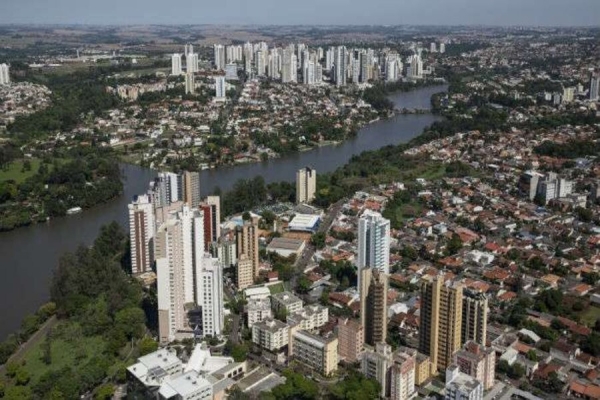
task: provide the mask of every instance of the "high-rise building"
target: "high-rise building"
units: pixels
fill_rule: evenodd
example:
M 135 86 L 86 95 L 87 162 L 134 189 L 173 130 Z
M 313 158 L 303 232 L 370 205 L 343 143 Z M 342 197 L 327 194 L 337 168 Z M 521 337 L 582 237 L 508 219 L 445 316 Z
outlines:
M 334 64 L 335 50 L 332 46 L 326 51 L 325 60 L 325 68 L 328 73 L 331 73 Z
M 168 172 L 161 172 L 151 184 L 152 202 L 156 207 L 163 207 L 176 202 L 183 200 L 183 193 L 181 179 L 180 175 Z
M 390 368 L 393 363 L 393 354 L 391 346 L 390 346 L 383 342 L 375 344 L 377 346 L 367 348 L 363 354 L 361 360 L 361 371 L 367 378 L 376 380 L 380 385 L 380 397 L 386 398 L 389 392 L 390 384 Z
M 437 46 L 435 42 L 431 42 L 430 47 L 430 52 L 432 53 L 436 53 L 437 51 Z
M 203 218 L 201 211 L 191 209 L 184 204 L 179 208 L 171 211 L 165 222 L 157 229 L 154 242 L 154 257 L 156 261 L 159 322 L 159 338 L 162 343 L 173 341 L 179 331 L 190 331 L 185 306 L 196 301 L 195 293 L 197 289 L 194 277 L 198 275 L 202 258 L 204 257 Z
M 10 80 L 9 65 L 4 63 L 0 65 L 0 85 L 8 85 L 10 84 Z
M 338 46 L 335 51 L 334 64 L 334 73 L 335 83 L 338 87 L 346 85 L 347 69 L 347 51 L 345 46 Z
M 181 75 L 183 73 L 181 55 L 179 54 L 173 54 L 171 59 L 172 63 L 172 70 L 171 74 L 175 76 Z
M 591 77 L 590 84 L 589 99 L 593 101 L 599 100 L 598 99 L 600 95 L 600 76 L 598 75 L 594 75 Z
M 310 167 L 304 167 L 297 171 L 296 176 L 296 204 L 306 203 L 310 203 L 315 198 L 316 188 L 316 170 Z
M 185 75 L 185 93 L 188 94 L 194 94 L 195 92 L 195 77 L 193 73 L 189 72 L 188 71 Z
M 361 302 L 361 324 L 364 330 L 365 343 L 374 346 L 378 343 L 385 343 L 387 334 L 387 299 L 388 283 L 387 276 L 377 269 L 371 268 L 364 268 L 360 271 L 361 275 L 359 291 Z
M 495 368 L 496 358 L 494 349 L 477 343 L 473 341 L 468 341 L 463 348 L 456 353 L 454 357 L 454 364 L 458 366 L 460 371 L 474 378 L 483 383 L 484 390 L 489 390 L 494 386 L 495 376 Z
M 213 47 L 214 55 L 214 61 L 215 69 L 219 70 L 223 70 L 225 69 L 226 61 L 225 48 L 223 45 L 219 44 L 215 44 Z
M 432 368 L 443 371 L 452 363 L 453 355 L 460 349 L 461 343 L 463 287 L 459 282 L 445 282 L 443 272 L 434 277 L 428 276 L 423 278 L 420 291 L 421 295 L 419 346 L 419 351 L 430 356 Z
M 442 43 L 441 42 L 439 51 L 441 54 L 445 53 L 445 45 L 446 44 Z
M 391 365 L 390 378 L 390 384 L 389 399 L 394 400 L 408 400 L 412 398 L 415 393 L 416 360 L 417 356 L 417 351 L 413 349 L 403 347 L 397 350 L 393 356 L 393 364 Z
M 132 272 L 134 274 L 147 272 L 152 270 L 153 260 L 153 245 L 155 226 L 153 205 L 149 195 L 140 195 L 128 206 L 129 212 L 129 222 Z
M 419 54 L 413 54 L 409 59 L 409 67 L 407 77 L 413 79 L 418 79 L 422 78 L 423 74 L 423 63 L 421 58 Z
M 215 78 L 215 88 L 216 94 L 215 98 L 219 100 L 224 100 L 226 97 L 226 88 L 225 77 L 223 76 L 218 76 L 216 77 Z
M 189 73 L 193 73 L 198 72 L 198 54 L 191 52 L 187 54 L 186 59 L 186 72 Z
M 257 76 L 265 76 L 267 67 L 265 62 L 265 58 L 262 50 L 259 50 L 256 54 L 256 72 Z
M 238 257 L 237 262 L 236 281 L 238 290 L 241 290 L 253 285 L 254 281 L 253 267 L 252 260 L 250 260 L 246 254 L 242 254 Z
M 396 59 L 392 59 L 387 61 L 386 66 L 386 81 L 390 82 L 394 82 L 398 80 L 399 76 L 397 61 Z
M 359 219 L 358 230 L 358 241 L 357 270 L 360 271 L 364 268 L 371 268 L 376 269 L 385 274 L 389 274 L 390 240 L 390 221 L 374 211 L 366 210 Z
M 258 230 L 258 223 L 255 219 L 251 221 L 246 221 L 242 226 L 237 228 L 236 233 L 237 253 L 238 261 L 242 254 L 245 254 L 252 263 L 253 279 L 259 276 L 259 261 Z
M 200 203 L 200 180 L 199 173 L 197 172 L 184 171 L 182 179 L 183 183 L 183 200 L 189 207 L 193 208 L 197 207 Z
M 232 267 L 236 265 L 238 261 L 237 256 L 237 248 L 235 240 L 232 240 L 228 237 L 219 237 L 218 241 L 212 243 L 211 246 L 212 254 L 219 259 L 222 265 L 226 268 Z
M 303 83 L 308 85 L 312 85 L 315 84 L 315 63 L 312 61 L 308 61 L 304 64 L 303 73 Z
M 211 196 L 207 196 L 205 200 L 206 203 L 211 206 L 211 241 L 214 242 L 218 240 L 221 236 L 221 232 L 220 228 L 221 220 L 220 211 L 221 205 L 220 201 L 220 196 L 213 195 Z
M 339 319 L 337 327 L 338 333 L 338 356 L 349 363 L 353 363 L 357 361 L 362 353 L 364 341 L 364 330 L 362 325 L 357 320 L 352 320 L 345 318 L 347 319 Z
M 463 344 L 469 341 L 473 341 L 482 345 L 486 345 L 487 331 L 488 300 L 486 294 L 466 289 L 463 291 L 462 312 L 461 344 Z
M 186 44 L 184 48 L 184 55 L 186 56 L 191 53 L 193 53 L 193 45 L 191 44 Z
M 268 73 L 268 76 L 273 79 L 280 79 L 281 74 L 280 73 L 280 68 L 281 58 L 278 49 L 271 49 L 269 53 Z
M 221 334 L 224 326 L 223 282 L 223 267 L 217 258 L 212 258 L 209 254 L 205 253 L 201 259 L 199 264 L 200 268 L 196 270 L 196 304 L 202 308 L 202 331 L 204 336 L 216 336 Z

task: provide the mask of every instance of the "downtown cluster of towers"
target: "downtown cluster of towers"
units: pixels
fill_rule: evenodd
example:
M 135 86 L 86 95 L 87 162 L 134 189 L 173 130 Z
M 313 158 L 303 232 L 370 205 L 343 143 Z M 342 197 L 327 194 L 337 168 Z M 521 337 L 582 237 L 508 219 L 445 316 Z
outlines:
M 430 71 L 423 69 L 422 49 L 415 48 L 412 55 L 404 60 L 398 52 L 389 49 L 377 50 L 369 48 L 349 48 L 345 46 L 336 46 L 325 49 L 321 47 L 311 48 L 304 44 L 292 44 L 282 47 L 270 47 L 264 42 L 226 46 L 218 43 L 213 46 L 213 65 L 216 70 L 225 71 L 228 78 L 236 79 L 238 68 L 242 68 L 248 77 L 266 77 L 286 83 L 294 82 L 310 85 L 322 83 L 326 75 L 337 86 L 344 86 L 349 83 L 357 84 L 380 80 L 394 82 L 404 77 L 408 79 L 421 79 Z M 186 75 L 198 71 L 198 59 L 190 44 L 186 49 Z M 181 54 L 173 54 L 172 59 L 172 75 L 183 75 Z M 430 52 L 444 52 L 445 44 L 440 44 L 439 51 L 436 43 L 431 43 Z
M 493 387 L 495 372 L 495 355 L 491 349 L 486 348 L 488 301 L 484 294 L 467 289 L 461 281 L 452 279 L 442 271 L 436 275 L 425 275 L 420 284 L 420 316 L 418 352 L 403 347 L 394 354 L 386 343 L 387 335 L 388 306 L 387 302 L 390 248 L 390 221 L 382 217 L 379 213 L 367 210 L 360 217 L 358 227 L 358 256 L 356 260 L 361 310 L 361 323 L 353 327 L 349 324 L 342 326 L 339 335 L 343 348 L 357 348 L 353 343 L 356 337 L 363 338 L 365 351 L 360 358 L 357 354 L 339 354 L 348 359 L 361 359 L 363 373 L 369 377 L 380 381 L 382 388 L 382 396 L 397 399 L 409 398 L 414 392 L 414 385 L 422 383 L 439 372 L 446 372 L 448 377 L 457 381 L 447 381 L 447 390 L 461 398 L 481 398 L 483 391 Z M 475 378 L 476 385 L 466 386 L 457 383 L 460 373 Z
M 171 75 L 176 76 L 185 75 L 185 94 L 194 94 L 196 88 L 195 79 L 195 75 L 199 70 L 199 61 L 198 54 L 194 53 L 193 44 L 186 44 L 184 48 L 184 54 L 175 53 L 171 57 Z M 226 95 L 226 89 L 225 76 L 214 76 L 215 82 L 215 99 L 221 101 L 225 99 Z M 185 59 L 185 73 L 184 73 L 182 60 Z

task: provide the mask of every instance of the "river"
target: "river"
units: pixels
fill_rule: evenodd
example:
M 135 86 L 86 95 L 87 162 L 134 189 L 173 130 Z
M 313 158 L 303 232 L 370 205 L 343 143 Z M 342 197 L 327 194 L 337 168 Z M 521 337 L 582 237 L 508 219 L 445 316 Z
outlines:
M 131 165 L 123 165 L 123 174 L 125 178 L 123 195 L 112 201 L 76 215 L 55 219 L 47 223 L 35 225 L 0 234 L 0 269 L 2 276 L 0 283 L 0 339 L 17 330 L 23 317 L 33 312 L 49 298 L 49 289 L 53 270 L 62 254 L 74 250 L 80 245 L 90 245 L 97 235 L 101 226 L 115 220 L 127 227 L 127 205 L 134 195 L 145 192 L 149 181 L 156 175 L 154 171 Z M 261 163 L 247 164 L 202 171 L 200 176 L 202 195 L 210 194 L 216 186 L 228 191 L 238 179 L 260 175 L 268 182 L 294 180 L 296 170 L 309 164 L 319 172 L 329 172 L 348 162 L 351 157 L 364 151 L 377 149 L 387 145 L 405 142 L 421 133 L 424 128 L 436 120 L 435 116 L 428 114 L 416 115 L 399 115 L 392 118 L 375 122 L 362 128 L 356 137 L 337 145 L 322 147 Z M 392 94 L 390 98 L 398 108 L 429 108 L 431 94 L 446 90 L 446 86 L 435 86 L 408 92 Z

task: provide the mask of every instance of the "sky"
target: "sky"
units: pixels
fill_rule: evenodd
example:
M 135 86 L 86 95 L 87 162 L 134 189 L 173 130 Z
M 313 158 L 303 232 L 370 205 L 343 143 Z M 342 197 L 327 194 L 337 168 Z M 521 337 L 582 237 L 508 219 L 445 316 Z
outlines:
M 0 0 L 0 24 L 206 24 L 331 25 L 517 25 L 540 26 L 600 26 L 600 0 Z

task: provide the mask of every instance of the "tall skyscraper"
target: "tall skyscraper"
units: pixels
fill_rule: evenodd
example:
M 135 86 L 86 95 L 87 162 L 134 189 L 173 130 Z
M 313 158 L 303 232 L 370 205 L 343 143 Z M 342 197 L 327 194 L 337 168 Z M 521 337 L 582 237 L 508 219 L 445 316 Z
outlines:
M 155 230 L 154 209 L 149 195 L 140 195 L 128 206 L 129 214 L 129 223 L 132 273 L 135 274 L 147 272 L 152 270 L 153 260 L 153 242 Z
M 237 260 L 236 281 L 237 287 L 239 291 L 253 285 L 254 281 L 253 266 L 252 260 L 250 260 L 246 254 L 241 254 Z
M 189 73 L 193 73 L 198 72 L 198 54 L 191 52 L 187 54 L 186 59 L 186 72 Z
M 172 70 L 171 74 L 175 76 L 181 75 L 183 73 L 182 68 L 182 64 L 181 55 L 179 54 L 173 54 L 171 59 L 172 63 Z
M 600 75 L 593 75 L 591 78 L 590 85 L 590 89 L 589 96 L 590 100 L 594 101 L 599 99 L 600 93 Z
M 205 202 L 211 206 L 211 240 L 214 242 L 218 240 L 221 236 L 220 223 L 221 216 L 220 215 L 220 196 L 207 196 Z
M 265 76 L 266 74 L 266 66 L 264 54 L 262 50 L 259 50 L 256 54 L 256 72 L 257 76 Z
M 0 85 L 8 85 L 10 84 L 10 80 L 9 65 L 4 63 L 5 64 L 0 64 Z
M 390 221 L 374 211 L 366 210 L 359 219 L 358 232 L 358 243 L 357 270 L 360 271 L 364 268 L 371 268 L 376 269 L 385 274 L 389 274 L 390 242 Z
M 387 275 L 376 269 L 370 268 L 364 268 L 360 270 L 361 276 L 360 296 L 361 302 L 361 323 L 364 329 L 365 343 L 374 346 L 378 343 L 385 343 L 387 334 L 387 298 L 388 284 Z
M 364 342 L 364 330 L 362 325 L 357 320 L 343 319 L 338 319 L 338 323 L 337 327 L 338 333 L 338 353 L 339 357 L 350 363 L 353 363 L 357 361 L 362 353 Z
M 296 176 L 296 203 L 300 204 L 303 203 L 309 203 L 315 198 L 316 188 L 316 171 L 310 167 L 304 167 L 297 171 Z
M 160 207 L 167 206 L 172 203 L 183 200 L 182 193 L 183 193 L 181 179 L 179 175 L 168 172 L 161 172 L 151 184 L 152 202 L 155 207 Z
M 309 85 L 314 85 L 315 83 L 315 63 L 312 61 L 308 61 L 304 64 L 303 73 L 303 83 Z
M 400 348 L 393 354 L 393 364 L 391 365 L 390 378 L 390 389 L 389 398 L 392 400 L 408 400 L 412 398 L 415 393 L 415 382 L 417 355 L 417 351 L 409 348 Z
M 431 42 L 430 47 L 430 52 L 432 53 L 436 53 L 437 51 L 437 46 L 435 42 Z
M 162 343 L 174 340 L 178 331 L 190 331 L 185 306 L 186 304 L 195 303 L 197 298 L 194 277 L 197 276 L 204 253 L 203 220 L 202 212 L 198 210 L 193 210 L 184 204 L 178 209 L 171 211 L 166 220 L 156 231 L 154 245 L 154 257 L 156 261 L 159 322 L 159 338 Z
M 219 44 L 215 44 L 213 47 L 214 53 L 214 61 L 215 69 L 220 70 L 224 70 L 225 68 L 226 63 L 225 48 L 223 45 Z
M 346 72 L 347 51 L 345 46 L 338 46 L 335 51 L 334 66 L 334 71 L 335 83 L 338 87 L 346 85 L 346 80 L 347 70 Z
M 463 291 L 462 312 L 461 344 L 471 341 L 486 346 L 487 330 L 488 300 L 486 294 L 466 289 Z
M 186 44 L 184 48 L 184 55 L 187 57 L 188 54 L 193 53 L 193 45 L 191 44 Z
M 252 221 L 246 221 L 243 226 L 237 227 L 236 233 L 237 253 L 238 260 L 244 253 L 252 263 L 253 278 L 258 277 L 259 273 L 259 261 L 258 230 L 258 221 L 253 219 Z
M 331 46 L 327 51 L 325 57 L 325 69 L 329 74 L 332 70 L 334 63 L 335 53 L 335 49 Z
M 445 45 L 446 44 L 442 43 L 441 42 L 439 51 L 441 54 L 445 53 Z
M 281 57 L 280 57 L 278 49 L 271 49 L 269 54 L 268 75 L 270 78 L 275 79 L 279 79 L 280 77 L 280 67 Z
M 215 98 L 218 100 L 224 100 L 226 97 L 226 86 L 225 77 L 221 76 L 217 76 L 216 78 L 215 76 L 215 86 L 216 94 Z
M 410 78 L 414 79 L 418 79 L 422 78 L 423 74 L 423 63 L 420 56 L 421 55 L 415 54 L 410 57 L 409 58 L 409 67 L 407 77 Z
M 197 207 L 200 203 L 200 177 L 198 172 L 184 171 L 182 180 L 183 184 L 183 200 L 189 207 L 193 208 Z
M 204 336 L 214 336 L 221 335 L 224 325 L 223 282 L 223 267 L 217 258 L 212 258 L 209 253 L 205 253 L 199 263 L 199 267 L 196 271 L 196 304 L 202 308 L 202 328 Z
M 428 276 L 424 278 L 421 284 L 421 295 L 419 351 L 424 354 L 430 356 L 432 367 L 443 372 L 452 362 L 453 355 L 460 349 L 461 343 L 462 310 L 463 294 L 463 286 L 458 282 L 444 282 L 444 274 L 441 273 L 435 277 Z
M 185 77 L 185 93 L 188 94 L 194 94 L 195 92 L 195 78 L 194 74 L 190 72 L 186 72 Z

